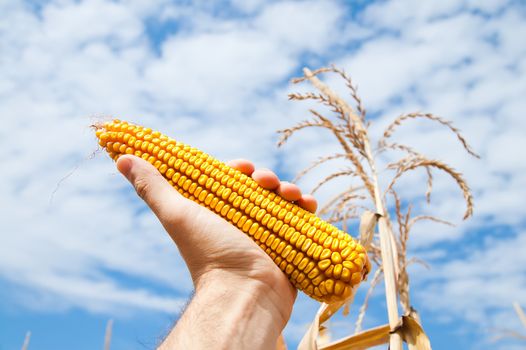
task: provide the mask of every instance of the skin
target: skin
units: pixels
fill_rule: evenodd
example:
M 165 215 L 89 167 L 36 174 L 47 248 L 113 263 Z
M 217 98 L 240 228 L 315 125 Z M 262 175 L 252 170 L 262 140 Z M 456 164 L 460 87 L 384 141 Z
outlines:
M 195 294 L 182 316 L 158 349 L 274 349 L 278 338 L 289 319 L 297 293 L 285 275 L 261 249 L 240 230 L 207 209 L 185 198 L 174 189 L 169 184 L 151 164 L 135 156 L 123 155 L 117 160 L 117 168 L 131 183 L 140 197 L 148 204 L 177 246 L 190 271 L 195 290 Z M 236 159 L 227 164 L 254 178 L 262 187 L 275 191 L 286 199 L 293 201 L 307 210 L 315 212 L 317 205 L 316 201 L 311 195 L 303 195 L 297 185 L 280 181 L 276 174 L 267 169 L 255 169 L 250 160 Z

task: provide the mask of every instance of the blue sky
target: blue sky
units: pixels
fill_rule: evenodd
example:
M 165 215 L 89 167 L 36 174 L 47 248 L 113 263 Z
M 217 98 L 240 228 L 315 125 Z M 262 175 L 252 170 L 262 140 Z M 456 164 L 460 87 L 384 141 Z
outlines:
M 217 2 L 130 1 L 0 1 L 0 105 L 1 127 L 0 222 L 0 350 L 20 348 L 26 331 L 32 330 L 31 349 L 90 349 L 102 347 L 106 320 L 115 319 L 113 349 L 151 349 L 175 320 L 192 291 L 191 282 L 180 256 L 153 216 L 136 197 L 105 155 L 90 156 L 97 147 L 89 123 L 113 116 L 151 126 L 225 160 L 242 157 L 254 160 L 257 166 L 276 169 L 282 178 L 289 179 L 319 156 L 340 151 L 327 134 L 310 131 L 298 135 L 278 150 L 276 131 L 306 118 L 308 105 L 287 101 L 287 93 L 308 88 L 289 83 L 306 66 L 315 68 L 332 63 L 345 69 L 357 84 L 372 121 L 371 134 L 377 138 L 388 123 L 401 112 L 429 111 L 454 121 L 482 159 L 469 158 L 449 131 L 423 122 L 408 123 L 397 131 L 396 140 L 408 143 L 434 158 L 445 159 L 464 174 L 475 194 L 475 216 L 462 223 L 463 199 L 450 179 L 436 177 L 431 205 L 423 205 L 424 175 L 416 172 L 398 184 L 399 193 L 416 203 L 417 213 L 434 213 L 458 224 L 453 229 L 426 222 L 414 229 L 409 253 L 427 260 L 430 270 L 415 266 L 411 271 L 413 305 L 419 310 L 435 349 L 500 349 L 524 348 L 515 341 L 492 341 L 495 329 L 523 330 L 510 304 L 515 300 L 526 307 L 526 206 L 526 164 L 522 150 L 526 148 L 526 41 L 526 7 L 523 2 L 494 0 L 394 1 L 285 1 L 237 0 Z M 317 303 L 301 295 L 285 333 L 289 345 L 294 348 L 317 310 Z M 378 286 L 364 324 L 368 327 L 387 323 L 382 288 Z M 354 329 L 354 316 L 332 320 L 335 337 L 346 335 Z M 298 184 L 308 192 L 331 167 L 343 166 L 337 162 L 321 168 Z M 321 203 L 345 183 L 335 182 L 316 193 Z M 330 76 L 327 81 L 345 94 L 340 82 Z M 356 300 L 363 300 L 364 285 Z M 358 304 L 350 312 L 355 316 Z M 60 182 L 74 168 L 72 175 Z

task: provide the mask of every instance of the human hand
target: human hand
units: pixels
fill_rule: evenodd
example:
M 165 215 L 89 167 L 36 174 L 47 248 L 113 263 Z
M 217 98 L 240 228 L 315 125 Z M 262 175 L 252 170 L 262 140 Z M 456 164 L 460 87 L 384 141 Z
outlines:
M 186 198 L 173 189 L 155 168 L 147 162 L 134 156 L 124 155 L 117 160 L 117 168 L 131 182 L 138 194 L 149 206 L 177 245 L 181 254 L 188 266 L 196 292 L 195 297 L 176 327 L 161 346 L 161 348 L 221 348 L 221 344 L 228 348 L 269 348 L 276 340 L 289 318 L 297 292 L 285 275 L 273 262 L 268 255 L 240 230 L 209 210 Z M 317 204 L 312 196 L 302 194 L 296 185 L 280 181 L 274 173 L 266 169 L 254 170 L 253 164 L 246 160 L 234 160 L 227 164 L 250 176 L 263 187 L 275 191 L 284 198 L 295 202 L 307 210 L 315 212 Z M 228 338 L 220 335 L 228 334 Z

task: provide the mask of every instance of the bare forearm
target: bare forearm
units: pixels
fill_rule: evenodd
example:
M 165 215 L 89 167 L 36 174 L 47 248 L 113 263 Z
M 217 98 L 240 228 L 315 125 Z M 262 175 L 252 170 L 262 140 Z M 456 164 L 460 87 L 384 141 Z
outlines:
M 248 281 L 239 282 L 226 279 L 206 281 L 199 286 L 193 299 L 179 321 L 159 348 L 160 350 L 187 349 L 275 349 L 276 341 L 286 322 L 275 307 L 272 300 L 272 291 L 259 283 Z

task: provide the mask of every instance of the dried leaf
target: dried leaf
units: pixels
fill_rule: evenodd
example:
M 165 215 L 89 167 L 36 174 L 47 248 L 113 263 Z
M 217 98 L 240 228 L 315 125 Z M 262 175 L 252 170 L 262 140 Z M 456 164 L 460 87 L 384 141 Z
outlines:
M 374 232 L 379 216 L 378 214 L 367 210 L 363 212 L 363 213 L 360 219 L 360 225 L 359 229 L 360 235 L 360 239 L 359 237 L 360 242 L 367 251 L 373 239 Z
M 336 341 L 319 347 L 320 350 L 357 350 L 366 349 L 371 347 L 380 345 L 385 344 L 389 342 L 390 330 L 389 325 L 384 325 L 379 327 L 373 328 L 348 337 L 343 338 Z
M 415 319 L 410 316 L 402 316 L 402 327 L 398 332 L 401 334 L 402 338 L 408 345 L 409 350 L 431 350 L 431 345 L 429 339 L 425 333 L 421 326 Z
M 323 321 L 320 322 L 321 317 L 325 314 L 330 306 L 329 304 L 323 303 L 320 307 L 314 319 L 309 328 L 302 339 L 297 349 L 300 350 L 318 350 L 317 339 L 320 331 L 320 327 Z M 324 318 L 327 319 L 327 317 Z
M 302 339 L 298 347 L 298 350 L 318 350 L 319 348 L 317 343 L 317 339 L 319 334 L 321 325 L 332 317 L 345 303 L 349 303 L 353 300 L 356 289 L 355 287 L 349 297 L 345 300 L 329 304 L 323 303 L 320 307 L 314 319 L 309 328 Z
M 319 347 L 319 350 L 355 350 L 364 349 L 388 343 L 390 335 L 397 332 L 408 345 L 409 350 L 431 350 L 430 341 L 419 323 L 412 316 L 403 316 L 399 321 L 397 326 L 393 332 L 388 324 L 386 325 L 370 329 L 348 337 L 343 338 L 328 344 Z
M 318 350 L 317 342 L 317 338 L 319 333 L 319 314 L 322 307 L 327 304 L 323 304 L 318 311 L 318 312 L 298 346 L 297 350 Z

